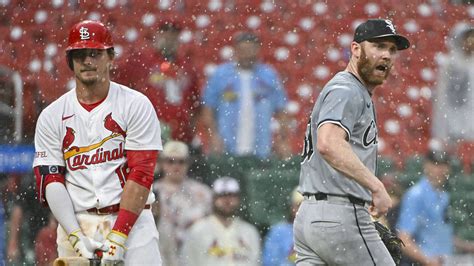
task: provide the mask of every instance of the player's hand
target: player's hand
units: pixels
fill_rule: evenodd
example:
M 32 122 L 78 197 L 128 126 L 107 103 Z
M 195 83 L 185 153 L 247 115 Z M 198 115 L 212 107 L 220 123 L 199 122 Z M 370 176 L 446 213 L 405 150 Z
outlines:
M 369 212 L 373 217 L 378 218 L 386 214 L 388 211 L 392 206 L 392 201 L 386 190 L 383 185 L 377 190 L 372 192 L 372 204 L 369 208 Z
M 125 243 L 128 237 L 124 234 L 117 231 L 112 230 L 107 236 L 106 240 L 104 244 L 104 252 L 102 258 L 102 265 L 114 265 L 119 262 L 124 262 L 124 256 L 126 249 Z
M 72 245 L 75 252 L 79 257 L 83 257 L 89 259 L 95 258 L 94 257 L 94 255 L 96 250 L 100 250 L 103 248 L 103 244 L 100 242 L 96 241 L 91 238 L 87 237 L 83 234 L 81 230 L 77 230 L 68 235 L 68 239 L 71 244 Z

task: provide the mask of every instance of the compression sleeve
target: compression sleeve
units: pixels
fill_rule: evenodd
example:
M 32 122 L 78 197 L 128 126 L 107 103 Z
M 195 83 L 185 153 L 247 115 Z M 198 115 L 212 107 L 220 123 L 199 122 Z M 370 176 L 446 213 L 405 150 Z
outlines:
M 128 167 L 130 170 L 127 180 L 131 180 L 149 189 L 150 189 L 153 182 L 154 176 L 153 176 L 156 163 L 158 156 L 158 150 L 127 150 L 126 154 Z
M 46 186 L 45 192 L 46 192 L 45 196 L 50 207 L 51 211 L 59 223 L 61 225 L 68 235 L 74 231 L 80 228 L 77 220 L 75 214 L 73 205 L 68 192 L 63 183 L 54 182 Z
M 41 166 L 34 166 L 34 172 L 36 180 L 36 190 L 38 199 L 42 205 L 47 206 L 48 204 L 45 197 L 45 189 L 47 185 L 54 182 L 58 182 L 64 184 L 65 182 L 65 167 L 60 166 L 56 166 L 50 165 L 51 166 L 46 166 L 41 165 Z

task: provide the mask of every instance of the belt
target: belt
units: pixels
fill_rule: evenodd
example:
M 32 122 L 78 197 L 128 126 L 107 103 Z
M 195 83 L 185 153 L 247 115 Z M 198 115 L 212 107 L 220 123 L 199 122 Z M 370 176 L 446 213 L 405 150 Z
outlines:
M 94 207 L 87 210 L 87 212 L 92 213 L 94 213 L 98 215 L 102 215 L 113 214 L 118 212 L 120 208 L 120 204 L 115 204 L 113 205 L 112 205 L 105 207 L 99 209 Z M 144 209 L 150 209 L 152 205 L 148 204 L 144 206 Z
M 334 198 L 345 199 L 349 202 L 353 204 L 359 205 L 364 207 L 367 202 L 365 200 L 352 196 L 346 196 L 340 195 L 328 194 L 319 192 L 317 193 L 303 193 L 303 196 L 308 199 L 313 198 L 318 201 L 328 201 L 328 198 Z

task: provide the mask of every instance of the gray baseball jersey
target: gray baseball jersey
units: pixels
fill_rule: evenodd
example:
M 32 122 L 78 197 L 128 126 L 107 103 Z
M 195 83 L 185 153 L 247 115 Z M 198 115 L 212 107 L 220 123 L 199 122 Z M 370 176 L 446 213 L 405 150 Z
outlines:
M 326 85 L 319 96 L 311 114 L 306 133 L 300 176 L 299 189 L 300 193 L 315 193 L 319 192 L 338 195 L 350 195 L 370 202 L 372 200 L 370 191 L 355 181 L 330 166 L 315 149 L 317 140 L 317 129 L 325 123 L 337 124 L 347 132 L 349 142 L 353 151 L 368 169 L 375 173 L 377 153 L 377 132 L 375 112 L 371 96 L 365 86 L 351 73 L 344 71 L 336 74 Z

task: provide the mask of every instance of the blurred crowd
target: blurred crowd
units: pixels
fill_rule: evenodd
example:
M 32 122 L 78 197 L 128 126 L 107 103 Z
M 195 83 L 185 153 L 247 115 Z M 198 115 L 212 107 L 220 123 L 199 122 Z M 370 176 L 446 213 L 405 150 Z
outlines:
M 179 37 L 182 28 L 178 21 L 165 21 L 156 30 L 153 47 L 136 47 L 130 54 L 122 56 L 116 63 L 113 80 L 141 91 L 151 100 L 160 119 L 164 144 L 155 173 L 154 192 L 158 199 L 152 208 L 160 235 L 160 247 L 164 265 L 277 265 L 294 265 L 292 222 L 298 205 L 304 199 L 292 188 L 292 194 L 273 195 L 287 200 L 288 210 L 277 224 L 253 224 L 251 217 L 241 217 L 247 189 L 236 177 L 218 176 L 207 164 L 207 156 L 232 156 L 236 158 L 250 157 L 262 161 L 277 161 L 283 164 L 298 156 L 291 147 L 292 123 L 287 113 L 288 97 L 283 83 L 274 67 L 260 60 L 262 38 L 255 32 L 238 32 L 232 37 L 233 60 L 217 66 L 204 84 L 199 83 L 198 75 L 188 55 L 180 53 Z M 381 164 L 379 175 L 392 196 L 395 205 L 384 221 L 405 241 L 404 266 L 415 262 L 425 265 L 446 265 L 454 254 L 474 253 L 474 234 L 466 235 L 460 220 L 471 226 L 472 213 L 461 217 L 451 196 L 460 184 L 473 183 L 474 145 L 474 25 L 460 22 L 452 30 L 449 40 L 449 51 L 440 59 L 437 85 L 433 95 L 432 140 L 427 142 L 428 153 L 417 155 L 416 171 L 410 171 L 410 165 Z M 22 174 L 0 173 L 2 202 L 0 200 L 0 261 L 10 265 L 49 265 L 57 257 L 55 240 L 57 223 L 47 208 L 40 207 L 36 198 L 34 179 L 32 173 Z M 15 134 L 18 130 L 15 82 L 17 76 L 15 70 L 0 67 L 0 144 L 17 143 Z

